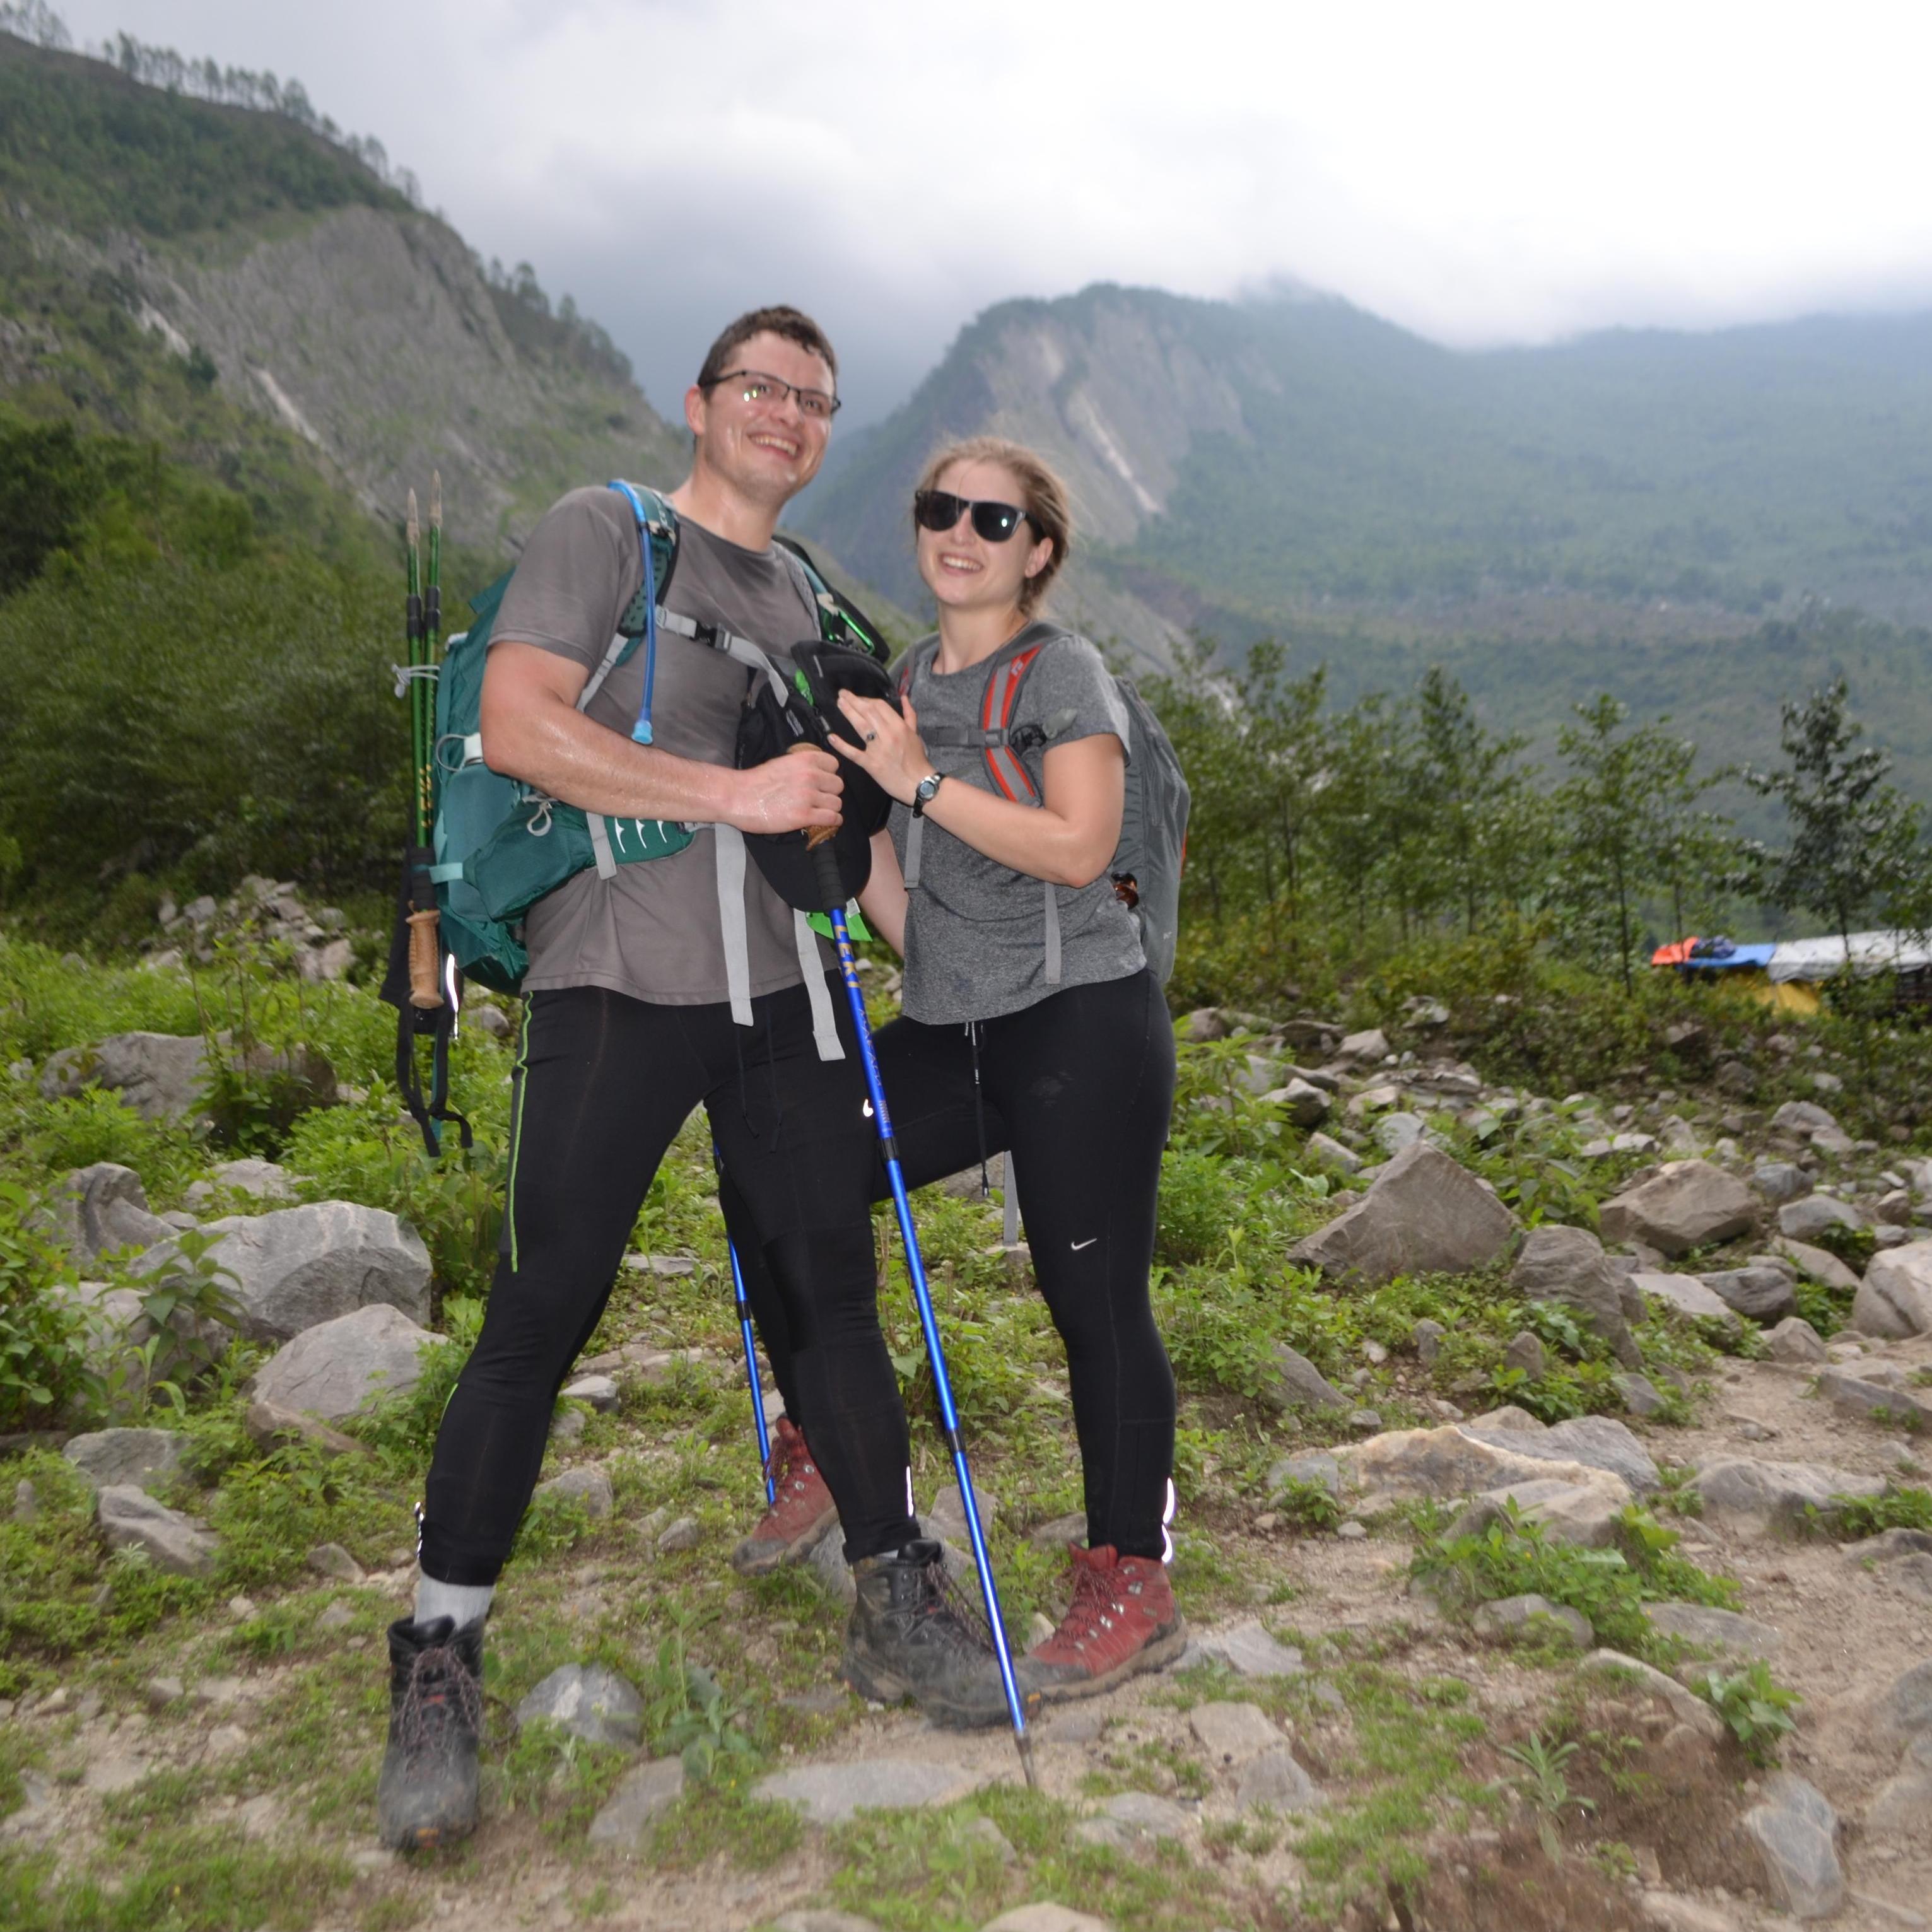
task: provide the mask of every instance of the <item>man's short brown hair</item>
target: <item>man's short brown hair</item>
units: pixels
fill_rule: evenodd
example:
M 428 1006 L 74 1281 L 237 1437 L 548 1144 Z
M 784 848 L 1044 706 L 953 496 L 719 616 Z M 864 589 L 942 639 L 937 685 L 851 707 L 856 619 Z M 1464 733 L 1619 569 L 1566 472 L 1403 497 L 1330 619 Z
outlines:
M 695 382 L 700 388 L 710 388 L 729 370 L 736 352 L 748 340 L 761 333 L 772 333 L 823 358 L 836 383 L 838 363 L 829 340 L 816 322 L 794 307 L 778 305 L 758 308 L 742 314 L 727 326 L 710 348 Z

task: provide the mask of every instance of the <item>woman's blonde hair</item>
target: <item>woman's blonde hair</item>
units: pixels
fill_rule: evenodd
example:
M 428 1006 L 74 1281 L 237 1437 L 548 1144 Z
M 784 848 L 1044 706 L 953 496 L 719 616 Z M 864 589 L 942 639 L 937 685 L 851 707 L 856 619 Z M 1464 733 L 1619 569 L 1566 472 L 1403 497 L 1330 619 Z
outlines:
M 981 436 L 956 441 L 944 447 L 928 460 L 916 486 L 915 495 L 936 488 L 938 479 L 950 467 L 962 463 L 988 462 L 1006 468 L 1021 484 L 1022 503 L 1039 538 L 1049 539 L 1054 548 L 1043 569 L 1023 582 L 1019 596 L 1019 610 L 1029 615 L 1040 602 L 1070 552 L 1071 518 L 1066 486 L 1057 474 L 1039 455 L 1021 444 L 997 436 Z

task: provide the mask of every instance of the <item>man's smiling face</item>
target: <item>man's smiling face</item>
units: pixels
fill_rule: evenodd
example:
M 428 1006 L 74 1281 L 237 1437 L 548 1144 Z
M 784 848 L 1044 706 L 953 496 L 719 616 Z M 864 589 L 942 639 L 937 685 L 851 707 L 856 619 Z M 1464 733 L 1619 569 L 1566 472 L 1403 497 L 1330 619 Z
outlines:
M 800 408 L 796 396 L 768 394 L 756 400 L 746 400 L 744 380 L 736 377 L 686 393 L 686 418 L 700 441 L 697 462 L 730 488 L 751 501 L 776 506 L 789 500 L 810 482 L 822 461 L 830 435 L 830 418 L 809 416 Z M 831 394 L 836 389 L 832 372 L 818 354 L 774 333 L 762 332 L 748 338 L 731 356 L 734 368 L 778 378 L 784 384 Z

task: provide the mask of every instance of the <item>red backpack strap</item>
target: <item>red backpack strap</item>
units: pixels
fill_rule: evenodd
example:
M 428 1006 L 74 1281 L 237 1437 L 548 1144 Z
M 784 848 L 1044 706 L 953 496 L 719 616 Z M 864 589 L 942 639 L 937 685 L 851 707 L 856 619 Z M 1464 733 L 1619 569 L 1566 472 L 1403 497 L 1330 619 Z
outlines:
M 1043 640 L 1010 656 L 995 658 L 982 694 L 981 722 L 985 755 L 989 772 L 999 792 L 1010 800 L 1038 805 L 1040 794 L 1010 742 L 1010 730 L 1025 674 L 1047 640 Z

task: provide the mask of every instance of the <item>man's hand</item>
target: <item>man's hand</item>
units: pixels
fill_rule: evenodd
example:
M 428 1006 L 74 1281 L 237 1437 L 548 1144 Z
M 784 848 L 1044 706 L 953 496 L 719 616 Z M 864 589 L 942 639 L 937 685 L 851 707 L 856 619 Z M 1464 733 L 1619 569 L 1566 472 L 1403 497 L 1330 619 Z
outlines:
M 728 808 L 718 814 L 725 822 L 749 833 L 778 833 L 818 826 L 836 827 L 841 823 L 842 784 L 836 760 L 827 752 L 808 744 L 798 744 L 784 756 L 736 772 Z

